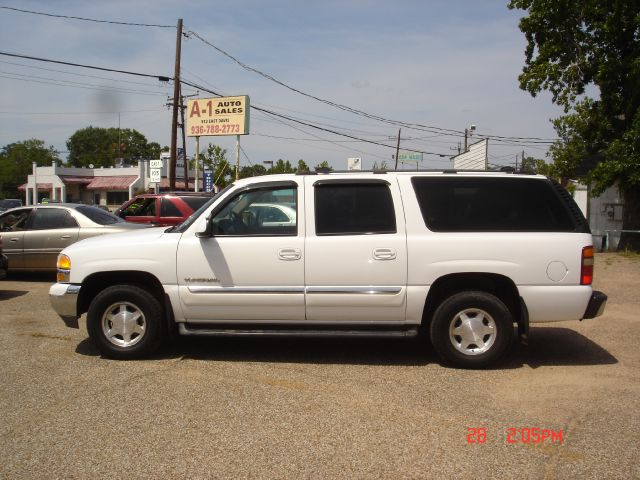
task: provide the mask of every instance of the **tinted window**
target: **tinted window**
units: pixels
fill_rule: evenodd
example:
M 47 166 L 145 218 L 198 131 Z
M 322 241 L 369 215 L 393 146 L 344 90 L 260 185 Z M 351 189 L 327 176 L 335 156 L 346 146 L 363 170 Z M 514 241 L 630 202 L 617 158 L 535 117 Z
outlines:
M 365 184 L 328 182 L 315 184 L 316 235 L 340 235 L 396 233 L 396 225 L 394 208 L 390 190 L 386 182 L 366 183 Z
M 296 203 L 297 197 L 297 189 L 293 187 L 267 187 L 242 191 L 230 199 L 215 215 L 212 221 L 213 233 L 218 236 L 223 235 L 262 235 L 266 236 L 279 235 L 297 235 Z M 274 207 L 283 213 L 282 221 L 273 220 L 272 216 L 262 214 Z
M 169 198 L 161 198 L 161 210 L 160 217 L 182 217 L 182 215 L 178 208 L 177 208 Z
M 432 231 L 450 232 L 477 231 L 493 232 L 508 231 L 549 231 L 568 232 L 575 231 L 576 227 L 566 207 L 549 182 L 530 178 L 471 178 L 457 177 L 437 178 L 414 177 L 412 181 L 425 224 Z
M 183 196 L 185 197 L 180 197 L 187 205 L 195 211 L 210 200 L 213 196 L 206 196 L 202 197 L 194 196 Z
M 107 225 L 124 222 L 122 219 L 106 211 L 96 207 L 90 206 L 80 206 L 75 209 L 84 215 L 94 222 L 103 225 Z
M 36 230 L 52 229 L 71 228 L 78 227 L 77 223 L 67 210 L 56 208 L 46 208 L 44 209 L 36 209 L 32 218 L 31 229 Z

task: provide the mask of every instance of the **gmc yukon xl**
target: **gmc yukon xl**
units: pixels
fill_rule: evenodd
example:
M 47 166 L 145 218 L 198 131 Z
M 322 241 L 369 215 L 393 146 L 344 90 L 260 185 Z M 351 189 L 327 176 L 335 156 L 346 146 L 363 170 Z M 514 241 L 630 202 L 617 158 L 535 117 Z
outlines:
M 446 364 L 474 369 L 492 364 L 506 352 L 516 332 L 525 341 L 530 323 L 593 318 L 603 313 L 607 295 L 592 290 L 593 260 L 592 236 L 581 212 L 564 188 L 544 176 L 491 172 L 440 171 L 436 172 L 361 172 L 266 176 L 239 180 L 211 200 L 180 225 L 98 237 L 81 241 L 63 250 L 58 259 L 58 281 L 50 289 L 51 304 L 68 326 L 78 328 L 78 318 L 86 312 L 88 334 L 107 358 L 132 359 L 148 355 L 173 334 L 230 336 L 247 335 L 349 336 L 424 336 Z

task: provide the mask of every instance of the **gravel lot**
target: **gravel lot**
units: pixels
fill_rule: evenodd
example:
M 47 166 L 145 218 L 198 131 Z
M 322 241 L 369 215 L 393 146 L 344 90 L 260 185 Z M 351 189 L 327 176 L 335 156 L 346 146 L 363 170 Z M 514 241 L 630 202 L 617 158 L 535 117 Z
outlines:
M 637 347 L 640 343 L 640 257 L 597 254 L 595 287 L 610 295 L 605 315 L 591 321 L 555 323 L 532 328 L 529 348 L 515 344 L 507 360 L 488 371 L 464 371 L 441 367 L 432 351 L 415 341 L 181 339 L 148 361 L 120 362 L 102 359 L 88 339 L 84 326 L 79 330 L 67 329 L 49 306 L 48 291 L 52 277 L 13 275 L 0 283 L 0 478 L 392 478 L 640 478 L 640 358 Z M 529 434 L 533 428 L 556 432 L 556 440 L 535 441 Z M 486 429 L 485 443 L 468 443 L 474 429 Z M 482 441 L 482 430 L 470 439 Z

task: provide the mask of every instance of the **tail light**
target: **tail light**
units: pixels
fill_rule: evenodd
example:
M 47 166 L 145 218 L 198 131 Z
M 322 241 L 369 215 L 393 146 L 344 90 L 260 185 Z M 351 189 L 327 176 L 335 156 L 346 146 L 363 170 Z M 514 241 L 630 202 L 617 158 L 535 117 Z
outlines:
M 594 251 L 592 246 L 582 248 L 581 273 L 581 285 L 591 285 L 593 280 L 594 262 Z

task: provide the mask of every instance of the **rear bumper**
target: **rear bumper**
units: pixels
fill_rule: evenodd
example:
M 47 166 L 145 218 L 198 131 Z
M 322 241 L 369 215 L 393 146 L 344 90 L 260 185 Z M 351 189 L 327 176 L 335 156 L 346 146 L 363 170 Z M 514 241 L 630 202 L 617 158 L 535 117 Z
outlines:
M 604 311 L 608 296 L 602 292 L 598 291 L 593 291 L 583 318 L 584 319 L 589 319 L 594 318 L 601 315 Z
M 81 286 L 80 285 L 60 283 L 52 285 L 49 292 L 50 303 L 55 311 L 61 318 L 67 327 L 74 328 L 79 328 L 77 309 L 77 301 Z

